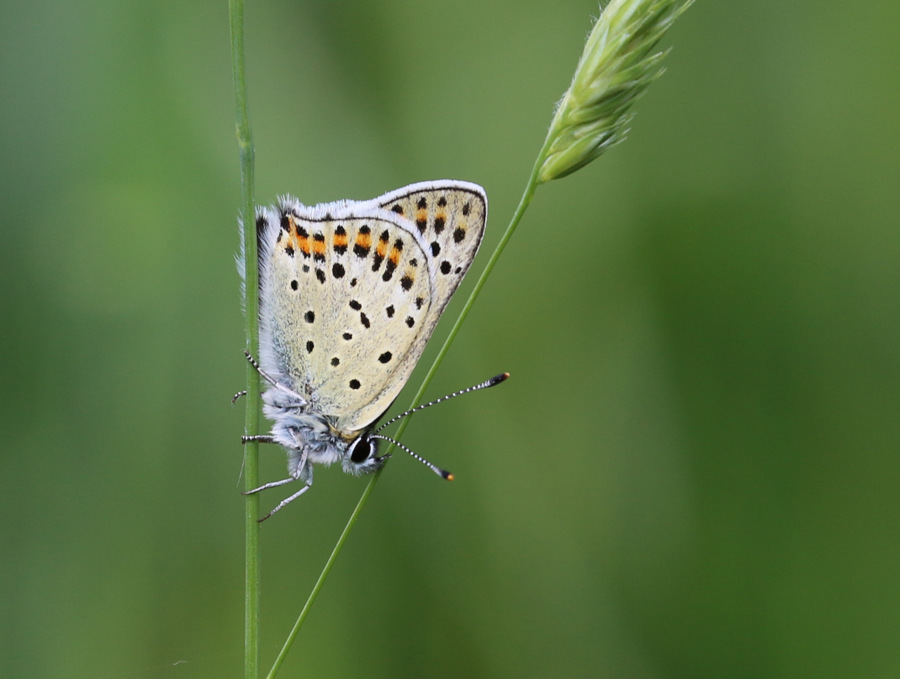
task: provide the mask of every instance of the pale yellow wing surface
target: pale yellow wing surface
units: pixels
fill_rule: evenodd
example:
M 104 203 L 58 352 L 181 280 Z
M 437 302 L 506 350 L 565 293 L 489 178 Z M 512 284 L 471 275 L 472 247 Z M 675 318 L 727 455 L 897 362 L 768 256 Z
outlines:
M 444 308 L 465 274 L 480 244 L 486 217 L 486 200 L 483 190 L 472 184 L 451 181 L 415 184 L 370 201 L 344 201 L 308 207 L 286 198 L 275 208 L 265 211 L 260 233 L 260 319 L 262 367 L 283 384 L 307 400 L 310 408 L 326 417 L 336 429 L 349 438 L 375 421 L 390 405 L 408 379 Z

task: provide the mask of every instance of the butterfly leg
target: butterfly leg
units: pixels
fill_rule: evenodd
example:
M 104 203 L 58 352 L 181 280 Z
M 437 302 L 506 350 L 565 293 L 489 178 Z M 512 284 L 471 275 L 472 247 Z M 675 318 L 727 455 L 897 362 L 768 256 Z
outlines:
M 248 495 L 255 494 L 261 491 L 281 486 L 296 481 L 295 477 L 288 477 L 288 478 L 277 481 L 267 483 L 251 490 L 242 492 L 243 495 Z
M 245 350 L 244 353 L 246 358 L 263 379 L 273 387 L 279 391 L 292 397 L 292 405 L 301 405 L 307 403 L 303 397 L 279 382 L 262 368 L 249 352 Z M 234 395 L 232 402 L 234 404 L 239 397 L 246 395 L 246 390 Z
M 275 380 L 272 377 L 262 370 L 258 363 L 246 349 L 244 352 L 246 358 L 258 373 L 267 381 L 271 384 L 276 384 Z M 247 390 L 241 390 L 234 395 L 232 399 L 232 406 L 241 398 L 247 395 Z
M 282 501 L 265 516 L 259 519 L 259 523 L 268 518 L 304 493 L 311 487 L 311 483 L 306 484 L 300 490 Z M 275 485 L 281 485 L 283 482 L 275 482 Z M 288 480 L 296 480 L 292 478 Z M 267 484 L 268 486 L 273 484 Z
M 241 441 L 244 445 L 249 442 L 268 443 L 276 443 L 274 437 L 270 435 L 245 435 L 241 437 Z
M 300 490 L 282 501 L 266 515 L 259 520 L 260 523 L 307 491 L 312 486 L 312 468 L 307 468 L 308 458 L 308 451 L 304 450 L 295 469 L 290 471 L 297 474 L 284 479 L 267 483 L 257 488 L 241 493 L 244 495 L 248 495 L 257 493 L 261 491 L 282 486 L 298 480 L 304 480 L 305 484 Z M 242 437 L 245 439 L 257 440 L 261 442 L 275 442 L 271 436 L 257 436 L 255 437 Z M 306 474 L 301 473 L 305 470 Z
M 298 491 L 281 502 L 265 516 L 258 520 L 260 522 L 264 521 L 277 511 L 304 493 L 311 487 L 311 483 L 307 483 Z M 254 494 L 264 490 L 277 487 L 297 481 L 293 476 L 288 478 L 268 483 L 254 489 L 241 493 L 244 495 Z
M 250 363 L 263 379 L 272 385 L 278 385 L 277 381 L 270 375 L 265 371 L 263 370 L 259 364 L 250 353 L 251 352 L 245 350 L 244 352 L 245 356 Z

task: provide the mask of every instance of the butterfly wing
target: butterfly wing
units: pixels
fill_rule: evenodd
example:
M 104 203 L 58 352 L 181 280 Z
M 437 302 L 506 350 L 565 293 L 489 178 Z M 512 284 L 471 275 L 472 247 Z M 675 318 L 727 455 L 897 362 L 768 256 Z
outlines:
M 433 289 L 433 303 L 427 340 L 444 309 L 465 275 L 479 248 L 486 224 L 487 212 L 487 199 L 482 187 L 471 183 L 455 181 L 439 181 L 413 184 L 376 199 L 380 205 L 412 222 L 425 243 Z
M 389 406 L 408 379 L 443 310 L 470 265 L 483 235 L 487 201 L 480 187 L 459 182 L 416 184 L 367 202 L 345 201 L 308 207 L 286 198 L 276 209 L 268 211 L 260 237 L 261 291 L 260 320 L 263 369 L 303 397 L 348 438 L 375 421 Z

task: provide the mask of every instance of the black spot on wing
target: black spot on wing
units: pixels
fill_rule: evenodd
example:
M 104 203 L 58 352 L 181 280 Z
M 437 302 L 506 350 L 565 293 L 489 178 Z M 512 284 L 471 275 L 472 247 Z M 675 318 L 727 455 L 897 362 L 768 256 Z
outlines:
M 385 270 L 382 276 L 382 281 L 386 282 L 390 281 L 396 269 L 396 265 L 394 264 L 393 260 L 388 260 L 385 266 Z
M 342 225 L 338 225 L 335 230 L 335 235 L 334 252 L 338 255 L 345 255 L 347 248 L 346 231 Z
M 315 247 L 313 256 L 315 262 L 324 262 L 325 260 L 324 248 L 325 238 L 324 234 L 320 233 L 317 233 L 313 235 L 314 242 L 321 245 Z

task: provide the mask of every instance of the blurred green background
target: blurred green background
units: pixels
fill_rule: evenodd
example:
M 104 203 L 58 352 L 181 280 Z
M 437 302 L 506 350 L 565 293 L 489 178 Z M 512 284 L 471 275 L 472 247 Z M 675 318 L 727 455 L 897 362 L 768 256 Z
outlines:
M 449 485 L 409 459 L 395 458 L 382 478 L 283 669 L 284 677 L 900 677 L 900 265 L 900 98 L 895 2 L 697 2 L 666 37 L 668 73 L 640 100 L 629 140 L 574 176 L 543 186 L 428 394 L 436 396 L 507 369 L 514 376 L 506 385 L 421 414 L 404 442 L 458 477 Z M 6 4 L 0 32 L 2 352 L 0 670 L 2 677 L 99 678 L 238 677 L 242 660 L 242 500 L 239 491 L 243 410 L 228 403 L 244 379 L 242 314 L 234 262 L 240 192 L 233 115 L 226 2 L 40 1 Z M 260 203 L 290 191 L 307 203 L 372 196 L 414 181 L 453 177 L 485 185 L 492 208 L 478 271 L 511 216 L 557 100 L 567 85 L 598 4 L 593 1 L 347 1 L 247 3 L 248 76 Z M 333 469 L 317 472 L 315 489 L 263 527 L 263 665 L 268 667 L 366 483 Z M 262 450 L 264 480 L 284 476 L 284 454 L 271 446 Z

